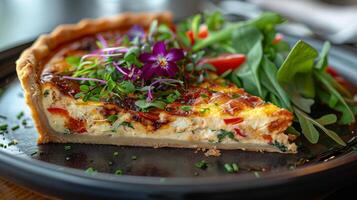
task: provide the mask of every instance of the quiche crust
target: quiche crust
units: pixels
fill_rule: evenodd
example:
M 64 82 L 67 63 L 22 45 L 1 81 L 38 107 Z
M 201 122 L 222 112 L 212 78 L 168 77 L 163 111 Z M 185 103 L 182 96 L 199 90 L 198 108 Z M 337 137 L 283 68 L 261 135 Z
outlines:
M 41 85 L 40 87 L 41 74 L 44 68 L 44 64 L 56 49 L 65 44 L 80 38 L 100 32 L 115 30 L 119 30 L 136 24 L 147 28 L 155 18 L 160 23 L 172 24 L 172 15 L 168 12 L 164 12 L 160 13 L 124 13 L 116 16 L 98 19 L 82 19 L 79 23 L 75 24 L 61 25 L 56 28 L 49 34 L 42 35 L 35 41 L 33 45 L 24 51 L 16 62 L 16 71 L 24 92 L 24 98 L 31 111 L 33 120 L 39 135 L 38 143 L 43 143 L 61 141 L 55 137 L 52 136 L 52 129 L 47 122 L 43 107 L 41 103 Z

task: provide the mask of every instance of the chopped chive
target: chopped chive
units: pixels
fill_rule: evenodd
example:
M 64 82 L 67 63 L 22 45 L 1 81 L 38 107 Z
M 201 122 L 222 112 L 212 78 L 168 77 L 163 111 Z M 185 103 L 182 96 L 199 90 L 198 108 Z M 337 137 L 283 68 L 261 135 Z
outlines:
M 226 172 L 231 173 L 233 173 L 233 169 L 231 165 L 227 163 L 225 165 L 224 163 L 224 168 Z
M 115 152 L 114 151 L 113 156 L 118 156 L 119 154 L 119 152 Z
M 137 155 L 136 157 L 135 155 L 130 158 L 133 160 L 137 160 Z
M 117 169 L 115 172 L 115 175 L 119 175 L 119 176 L 123 174 L 123 171 L 121 169 Z
M 98 171 L 97 170 L 91 167 L 87 168 L 85 171 L 85 173 L 90 174 L 94 174 Z
M 291 165 L 287 168 L 290 170 L 292 170 L 296 169 L 296 166 L 295 165 Z
M 112 161 L 108 161 L 108 165 L 111 165 L 109 166 L 113 165 L 113 162 Z
M 11 130 L 14 131 L 20 128 L 20 126 L 18 125 L 16 125 L 12 127 Z
M 8 118 L 6 116 L 0 115 L 0 118 L 6 120 Z
M 24 112 L 22 111 L 20 112 L 16 115 L 17 120 L 18 119 L 20 119 L 24 116 Z
M 198 169 L 203 169 L 204 170 L 208 168 L 208 165 L 206 161 L 204 160 L 202 160 L 200 161 L 196 163 L 195 162 L 195 167 L 200 168 Z
M 232 163 L 232 167 L 234 172 L 238 172 L 239 171 L 239 167 L 236 163 Z
M 26 119 L 23 119 L 21 123 L 22 123 L 23 126 L 27 126 L 27 122 Z
M 8 128 L 8 124 L 4 124 L 0 125 L 0 131 L 6 131 Z
M 67 151 L 71 150 L 71 146 L 69 145 L 65 145 L 64 148 L 65 151 Z
M 36 151 L 32 153 L 31 152 L 30 156 L 33 156 L 37 154 L 37 151 Z
M 260 173 L 256 171 L 255 170 L 254 174 L 256 178 L 260 178 Z

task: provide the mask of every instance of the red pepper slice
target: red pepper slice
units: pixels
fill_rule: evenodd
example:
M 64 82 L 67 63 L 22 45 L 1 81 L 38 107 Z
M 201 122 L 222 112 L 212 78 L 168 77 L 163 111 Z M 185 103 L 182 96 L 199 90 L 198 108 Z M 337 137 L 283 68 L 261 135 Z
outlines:
M 47 108 L 48 112 L 50 112 L 52 114 L 62 115 L 63 116 L 68 117 L 69 115 L 68 111 L 62 108 L 52 107 L 51 108 Z
M 140 117 L 151 121 L 158 121 L 160 119 L 158 115 L 153 113 L 147 112 L 149 113 L 140 112 L 138 113 Z
M 242 137 L 246 137 L 247 135 L 242 132 L 239 128 L 236 128 L 234 129 L 236 134 Z
M 265 133 L 262 137 L 264 138 L 262 139 L 268 140 L 270 143 L 272 140 L 272 139 L 271 135 L 265 135 Z
M 224 119 L 224 122 L 227 124 L 236 124 L 240 123 L 244 121 L 243 118 L 238 117 L 234 118 Z
M 64 108 L 50 107 L 52 108 L 47 108 L 48 112 L 52 113 L 50 114 L 60 115 L 66 118 L 66 120 L 65 124 L 68 129 L 74 132 L 79 133 L 83 133 L 87 131 L 85 127 L 85 121 L 77 119 L 72 118 L 69 114 L 67 110 L 63 109 Z

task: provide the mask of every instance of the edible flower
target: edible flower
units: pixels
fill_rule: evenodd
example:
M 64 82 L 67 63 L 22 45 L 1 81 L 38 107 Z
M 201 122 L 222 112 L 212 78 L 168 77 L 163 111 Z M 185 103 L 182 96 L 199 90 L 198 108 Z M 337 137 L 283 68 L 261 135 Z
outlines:
M 181 60 L 184 56 L 183 50 L 179 49 L 173 48 L 168 51 L 166 49 L 165 43 L 163 42 L 157 42 L 154 46 L 152 52 L 153 53 L 142 53 L 139 57 L 140 61 L 144 63 L 144 65 L 142 69 L 143 71 L 143 77 L 146 81 L 147 80 L 154 76 L 167 76 L 171 77 L 175 76 L 179 69 L 176 63 L 177 61 Z
M 138 68 L 134 65 L 130 66 L 130 68 L 128 68 L 120 67 L 117 63 L 113 62 L 113 64 L 118 71 L 123 74 L 124 78 L 124 80 L 129 80 L 134 81 L 140 78 L 142 74 L 142 70 Z
M 144 38 L 145 34 L 144 30 L 141 26 L 137 25 L 133 25 L 135 26 L 132 26 L 130 30 L 127 33 L 127 35 L 130 41 L 137 37 L 141 40 L 142 39 Z

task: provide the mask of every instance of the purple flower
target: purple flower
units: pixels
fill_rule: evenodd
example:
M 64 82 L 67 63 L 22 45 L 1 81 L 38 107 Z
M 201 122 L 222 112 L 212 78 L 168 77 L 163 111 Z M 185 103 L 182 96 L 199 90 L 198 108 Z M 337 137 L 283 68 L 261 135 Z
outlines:
M 134 39 L 135 37 L 139 37 L 140 40 L 144 38 L 145 34 L 144 30 L 141 26 L 137 25 L 133 25 L 135 26 L 132 26 L 130 30 L 127 33 L 127 35 L 130 41 Z
M 139 56 L 140 62 L 141 60 L 144 64 L 143 68 L 143 77 L 146 81 L 147 80 L 156 75 L 157 76 L 167 76 L 171 77 L 175 76 L 178 71 L 179 70 L 177 64 L 176 66 L 176 61 L 177 61 L 181 60 L 184 56 L 182 49 L 178 49 L 174 48 L 169 50 L 170 51 L 166 51 L 166 47 L 164 42 L 158 42 L 154 45 L 152 53 L 143 53 Z
M 113 64 L 118 71 L 123 74 L 124 80 L 129 80 L 133 81 L 137 80 L 141 77 L 142 73 L 142 70 L 133 65 L 129 68 L 120 67 L 117 63 L 113 62 Z

